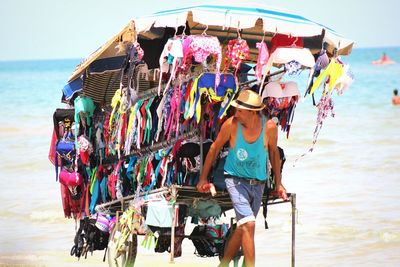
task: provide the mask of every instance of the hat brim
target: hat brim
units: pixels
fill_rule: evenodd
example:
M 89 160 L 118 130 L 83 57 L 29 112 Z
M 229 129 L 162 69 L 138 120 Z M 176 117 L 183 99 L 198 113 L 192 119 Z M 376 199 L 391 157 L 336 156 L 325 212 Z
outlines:
M 231 103 L 231 107 L 232 106 L 236 108 L 247 110 L 256 111 L 260 111 L 264 109 L 265 107 L 264 103 L 263 105 L 262 103 L 260 107 L 250 107 L 244 106 L 236 101 L 237 100 L 233 100 Z

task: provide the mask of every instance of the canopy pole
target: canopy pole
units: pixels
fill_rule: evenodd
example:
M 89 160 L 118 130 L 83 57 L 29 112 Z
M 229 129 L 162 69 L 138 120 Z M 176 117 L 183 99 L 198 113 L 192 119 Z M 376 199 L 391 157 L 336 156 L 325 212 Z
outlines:
M 175 241 L 175 226 L 177 222 L 179 209 L 178 210 L 179 205 L 174 201 L 172 206 L 173 218 L 171 228 L 171 232 L 170 257 L 170 263 L 174 263 L 174 259 Z M 177 196 L 177 190 L 176 186 L 172 186 L 171 191 L 172 198 L 176 200 Z
M 292 245 L 291 266 L 294 267 L 295 267 L 295 233 L 296 215 L 296 194 L 294 193 L 290 196 L 292 207 Z

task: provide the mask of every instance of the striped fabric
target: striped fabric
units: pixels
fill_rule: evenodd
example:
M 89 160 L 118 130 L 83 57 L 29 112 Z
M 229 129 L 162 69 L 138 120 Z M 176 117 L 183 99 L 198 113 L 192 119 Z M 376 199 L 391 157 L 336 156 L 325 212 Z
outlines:
M 120 87 L 120 80 L 121 70 L 117 69 L 119 70 L 105 71 L 98 73 L 89 73 L 85 78 L 83 82 L 83 94 L 87 96 L 91 97 L 94 102 L 98 103 L 102 106 L 107 106 L 111 104 L 111 100 L 115 93 Z M 138 94 L 142 94 L 150 89 L 150 87 L 154 86 L 154 83 L 150 82 L 148 78 L 148 69 L 146 64 L 139 64 L 135 69 L 133 76 L 133 86 L 138 92 Z M 128 86 L 128 79 L 127 75 L 124 75 L 123 80 L 123 86 L 124 88 Z
M 106 106 L 111 104 L 111 100 L 115 93 L 115 91 L 119 89 L 120 77 L 121 73 L 119 69 L 116 71 L 110 71 L 104 72 L 100 74 L 90 74 L 84 79 L 83 86 L 83 94 L 92 98 L 93 101 L 100 104 L 102 106 Z M 123 83 L 125 87 L 127 84 L 127 77 L 124 77 Z
M 140 64 L 136 66 L 134 73 L 134 85 L 131 87 L 133 87 L 137 90 L 138 94 L 144 93 L 146 91 L 150 88 L 149 75 L 149 71 L 147 65 L 148 64 Z

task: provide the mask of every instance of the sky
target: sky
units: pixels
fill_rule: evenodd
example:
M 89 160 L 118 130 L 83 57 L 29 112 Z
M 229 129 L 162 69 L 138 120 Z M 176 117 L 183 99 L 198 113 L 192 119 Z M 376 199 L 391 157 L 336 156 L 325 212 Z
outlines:
M 133 18 L 166 9 L 198 3 L 200 1 L 178 0 L 84 0 L 0 0 L 0 61 L 15 60 L 85 58 L 109 39 L 116 34 Z M 394 0 L 367 1 L 363 0 L 273 0 L 255 1 L 251 2 L 259 2 L 293 11 L 307 18 L 327 26 L 344 36 L 355 41 L 354 48 L 400 46 L 400 32 L 397 27 L 400 7 L 400 1 Z

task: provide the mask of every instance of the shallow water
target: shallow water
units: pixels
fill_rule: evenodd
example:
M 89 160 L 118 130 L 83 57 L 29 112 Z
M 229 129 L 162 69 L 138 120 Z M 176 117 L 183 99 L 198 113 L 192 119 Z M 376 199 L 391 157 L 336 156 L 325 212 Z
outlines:
M 369 63 L 381 55 L 383 49 L 355 49 L 351 57 L 345 57 L 344 61 L 350 63 L 356 79 L 352 86 L 341 96 L 334 95 L 335 117 L 326 119 L 313 152 L 295 161 L 310 148 L 315 126 L 316 112 L 309 97 L 298 103 L 289 140 L 281 133 L 279 143 L 284 149 L 287 157 L 283 174 L 284 184 L 288 191 L 297 193 L 296 256 L 297 266 L 400 266 L 400 195 L 398 188 L 400 181 L 399 167 L 400 151 L 400 107 L 391 106 L 392 89 L 399 86 L 400 64 L 385 66 L 374 66 Z M 59 257 L 62 265 L 74 262 L 68 256 L 74 237 L 75 225 L 73 220 L 63 218 L 59 185 L 55 180 L 54 168 L 47 159 L 52 127 L 52 115 L 56 107 L 60 107 L 61 89 L 79 60 L 52 60 L 54 61 L 0 62 L 0 184 L 0 202 L 2 206 L 0 219 L 0 263 L 19 263 L 52 266 L 59 266 L 53 261 Z M 264 229 L 261 215 L 258 219 L 256 240 L 257 250 L 257 266 L 290 266 L 291 210 L 289 204 L 270 206 L 269 211 L 269 231 Z M 217 259 L 192 258 L 194 249 L 189 240 L 185 240 L 184 257 L 175 261 L 200 263 L 204 266 L 216 266 Z M 102 262 L 103 253 L 96 253 L 87 260 L 82 259 L 74 265 L 108 266 Z M 168 262 L 168 255 L 150 252 L 140 248 L 140 257 L 151 260 L 155 256 Z M 385 53 L 400 63 L 400 48 L 385 48 Z M 302 92 L 304 91 L 307 72 L 297 77 L 285 77 L 298 81 Z

